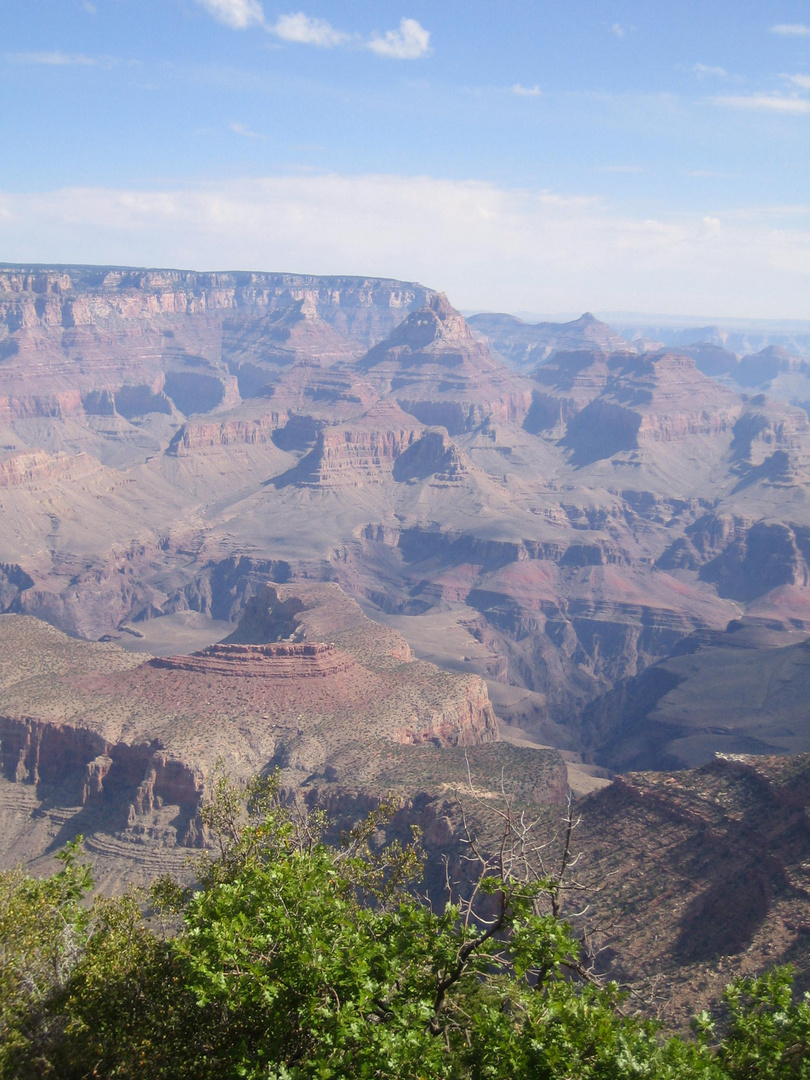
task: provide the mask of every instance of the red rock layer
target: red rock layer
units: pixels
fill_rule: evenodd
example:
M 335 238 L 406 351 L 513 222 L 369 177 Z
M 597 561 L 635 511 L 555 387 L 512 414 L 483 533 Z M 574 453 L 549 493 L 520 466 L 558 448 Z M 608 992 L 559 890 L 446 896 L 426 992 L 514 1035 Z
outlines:
M 312 677 L 325 677 L 348 671 L 358 666 L 354 658 L 338 650 L 334 644 L 316 643 L 278 644 L 262 645 L 218 644 L 198 653 L 187 656 L 175 656 L 156 658 L 149 662 L 154 667 L 207 673 L 227 676 L 272 679 L 294 679 Z

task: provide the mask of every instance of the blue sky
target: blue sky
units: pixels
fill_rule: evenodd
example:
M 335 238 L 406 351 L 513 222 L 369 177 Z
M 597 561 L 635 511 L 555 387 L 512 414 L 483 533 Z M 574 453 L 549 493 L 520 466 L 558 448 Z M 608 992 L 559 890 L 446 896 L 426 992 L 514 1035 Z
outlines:
M 444 288 L 460 308 L 573 312 L 586 309 L 810 319 L 810 3 L 805 0 L 666 0 L 568 0 L 564 2 L 308 3 L 302 8 L 257 0 L 4 0 L 0 44 L 0 259 L 162 265 L 390 275 Z

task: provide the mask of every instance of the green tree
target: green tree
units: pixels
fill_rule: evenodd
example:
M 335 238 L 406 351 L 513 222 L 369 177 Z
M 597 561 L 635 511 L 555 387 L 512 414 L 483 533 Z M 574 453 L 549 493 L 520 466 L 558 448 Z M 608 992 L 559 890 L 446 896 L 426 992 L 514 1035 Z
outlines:
M 559 882 L 524 868 L 507 828 L 493 856 L 471 839 L 470 863 L 477 868 L 468 894 L 435 911 L 408 887 L 419 870 L 419 841 L 374 849 L 373 836 L 389 808 L 382 807 L 336 847 L 323 842 L 324 815 L 300 813 L 282 801 L 275 778 L 252 784 L 244 798 L 222 779 L 205 814 L 218 854 L 201 864 L 199 886 L 193 893 L 164 878 L 152 890 L 150 914 L 175 921 L 168 936 L 145 925 L 141 904 L 133 896 L 81 905 L 90 882 L 72 847 L 55 877 L 37 882 L 18 871 L 2 876 L 1 954 L 5 960 L 1 985 L 2 1077 L 123 1078 L 290 1080 L 417 1078 L 456 1080 L 722 1080 L 808 1078 L 809 1003 L 793 1001 L 788 970 L 734 983 L 727 991 L 728 1020 L 722 1034 L 706 1015 L 697 1019 L 695 1039 L 664 1039 L 655 1024 L 625 1015 L 619 989 L 582 980 L 581 946 L 555 911 Z

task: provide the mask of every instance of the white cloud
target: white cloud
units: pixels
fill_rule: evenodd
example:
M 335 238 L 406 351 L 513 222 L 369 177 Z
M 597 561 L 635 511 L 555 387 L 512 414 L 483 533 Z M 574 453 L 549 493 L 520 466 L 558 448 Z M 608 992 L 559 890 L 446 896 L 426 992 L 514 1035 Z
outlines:
M 319 47 L 328 48 L 347 43 L 350 39 L 350 35 L 337 30 L 325 20 L 309 17 L 302 12 L 280 16 L 275 25 L 270 28 L 272 33 L 287 42 L 313 45 Z
M 379 55 L 397 59 L 418 59 L 430 53 L 430 33 L 415 20 L 408 18 L 401 19 L 399 28 L 381 35 L 375 32 L 364 40 L 360 35 L 347 33 L 332 26 L 327 20 L 309 16 L 302 11 L 281 15 L 272 26 L 266 22 L 263 8 L 259 0 L 196 0 L 217 20 L 234 29 L 245 29 L 251 26 L 261 26 L 284 42 L 308 45 L 323 48 L 352 45 L 368 48 Z
M 770 28 L 770 32 L 786 36 L 810 36 L 810 26 L 802 24 L 779 24 Z
M 262 134 L 254 132 L 248 128 L 245 124 L 237 122 L 231 122 L 229 125 L 230 130 L 234 133 L 243 137 L 262 140 L 266 139 L 266 136 Z
M 58 66 L 94 66 L 98 63 L 97 59 L 81 54 L 67 54 L 60 51 L 47 51 L 43 52 L 15 53 L 7 54 L 5 58 L 8 62 L 19 64 Z
M 616 37 L 623 38 L 626 36 L 626 31 L 624 27 L 619 23 L 614 23 L 611 27 L 611 31 Z
M 515 84 L 510 88 L 510 92 L 518 96 L 533 97 L 539 97 L 542 93 L 538 84 L 531 87 L 527 87 L 520 84 Z
M 257 0 L 197 0 L 215 19 L 234 29 L 246 29 L 254 25 L 264 25 L 264 15 L 262 4 Z
M 0 247 L 7 261 L 181 266 L 196 269 L 239 268 L 334 274 L 369 274 L 417 281 L 446 290 L 457 306 L 487 310 L 657 310 L 704 316 L 734 315 L 770 318 L 806 318 L 810 281 L 810 231 L 806 211 L 773 216 L 767 210 L 733 214 L 712 206 L 694 214 L 647 219 L 622 213 L 601 200 L 541 191 L 503 189 L 489 183 L 387 175 L 299 175 L 150 190 L 78 188 L 23 194 L 0 194 Z
M 383 36 L 374 33 L 368 43 L 368 47 L 379 55 L 399 59 L 417 59 L 427 55 L 431 52 L 430 41 L 430 32 L 424 29 L 416 20 L 408 18 L 402 18 L 398 30 L 389 31 Z
M 701 63 L 697 63 L 692 66 L 692 71 L 700 78 L 714 77 L 723 79 L 728 78 L 728 73 L 723 67 L 707 65 Z
M 795 75 L 786 75 L 782 77 L 803 89 L 810 89 L 810 75 L 797 74 Z
M 810 101 L 796 96 L 787 97 L 783 95 L 759 93 L 751 95 L 735 95 L 715 97 L 712 103 L 721 106 L 744 110 L 773 112 L 796 115 L 810 113 Z

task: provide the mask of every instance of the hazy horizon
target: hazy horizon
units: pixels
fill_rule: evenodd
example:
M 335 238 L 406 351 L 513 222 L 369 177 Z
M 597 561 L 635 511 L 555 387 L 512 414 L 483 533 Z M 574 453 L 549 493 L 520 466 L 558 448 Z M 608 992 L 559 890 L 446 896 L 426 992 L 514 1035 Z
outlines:
M 6 155 L 0 167 L 0 257 L 21 262 L 249 268 L 318 274 L 369 275 L 421 281 L 446 291 L 460 309 L 544 311 L 675 311 L 699 319 L 810 319 L 810 206 L 805 185 L 810 166 L 810 29 L 806 4 L 795 1 L 665 5 L 626 0 L 594 7 L 580 0 L 562 7 L 519 0 L 502 19 L 482 0 L 406 6 L 364 0 L 350 7 L 327 0 L 301 11 L 258 0 L 32 0 L 10 0 L 0 61 Z

